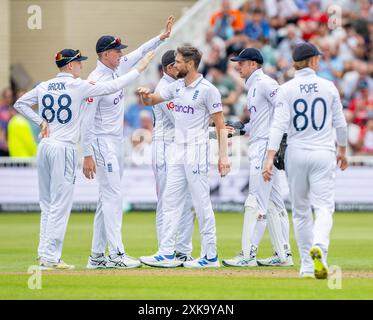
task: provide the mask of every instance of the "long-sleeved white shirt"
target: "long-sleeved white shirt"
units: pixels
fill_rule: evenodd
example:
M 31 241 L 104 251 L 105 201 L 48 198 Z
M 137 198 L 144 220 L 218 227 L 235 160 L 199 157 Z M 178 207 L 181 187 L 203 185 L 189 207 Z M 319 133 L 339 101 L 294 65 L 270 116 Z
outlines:
M 338 90 L 332 82 L 316 75 L 315 71 L 309 68 L 296 71 L 294 79 L 293 79 L 280 86 L 278 94 L 274 116 L 270 131 L 269 150 L 278 150 L 281 139 L 284 132 L 288 133 L 287 143 L 289 147 L 314 150 L 318 149 L 335 150 L 333 128 L 345 130 L 347 126 Z
M 165 101 L 154 106 L 153 109 L 154 121 L 153 136 L 153 140 L 158 141 L 156 140 L 167 141 L 169 142 L 174 140 L 174 135 L 175 121 L 172 109 L 169 105 L 170 101 Z M 159 82 L 155 90 L 156 93 L 158 93 L 164 88 L 175 81 L 170 75 L 164 74 L 162 78 Z
M 277 93 L 279 85 L 274 79 L 263 73 L 262 69 L 259 69 L 254 72 L 251 75 L 245 82 L 245 86 L 248 92 L 247 95 L 247 107 L 250 114 L 250 121 L 247 128 L 250 133 L 250 141 L 254 142 L 260 139 L 268 139 L 269 135 L 269 130 L 273 115 Z
M 117 92 L 98 98 L 90 98 L 87 102 L 90 106 L 83 122 L 82 136 L 83 156 L 93 156 L 92 143 L 96 136 L 103 136 L 118 140 L 123 138 L 123 126 L 125 106 L 124 105 L 124 90 L 118 90 Z M 158 36 L 150 40 L 131 53 L 121 58 L 120 64 L 116 70 L 112 70 L 99 61 L 97 61 L 97 68 L 89 75 L 88 79 L 98 82 L 106 81 L 114 79 L 121 75 L 125 74 L 145 56 L 147 52 L 154 50 L 163 42 Z
M 115 80 L 95 84 L 79 78 L 75 78 L 69 73 L 58 73 L 56 77 L 41 83 L 16 101 L 14 108 L 20 113 L 38 125 L 40 125 L 44 119 L 49 123 L 49 137 L 56 140 L 67 143 L 75 144 L 79 141 L 81 119 L 85 106 L 84 99 L 112 93 L 121 89 L 137 78 L 139 74 L 138 70 L 134 70 L 129 73 Z M 39 105 L 39 114 L 33 111 L 31 107 L 37 104 Z

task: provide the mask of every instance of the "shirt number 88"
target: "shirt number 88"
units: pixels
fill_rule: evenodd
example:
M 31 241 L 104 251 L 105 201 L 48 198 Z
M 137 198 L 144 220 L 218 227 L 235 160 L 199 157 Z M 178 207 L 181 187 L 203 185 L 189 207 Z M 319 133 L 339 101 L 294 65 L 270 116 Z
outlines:
M 44 108 L 42 112 L 42 117 L 49 123 L 53 122 L 57 115 L 57 121 L 62 124 L 68 123 L 72 117 L 72 112 L 70 108 L 72 101 L 70 96 L 66 94 L 62 94 L 58 99 L 57 103 L 59 108 L 58 107 L 57 114 L 53 107 L 55 102 L 53 96 L 49 94 L 43 96 L 42 100 L 42 104 Z M 62 120 L 61 113 L 65 115 Z

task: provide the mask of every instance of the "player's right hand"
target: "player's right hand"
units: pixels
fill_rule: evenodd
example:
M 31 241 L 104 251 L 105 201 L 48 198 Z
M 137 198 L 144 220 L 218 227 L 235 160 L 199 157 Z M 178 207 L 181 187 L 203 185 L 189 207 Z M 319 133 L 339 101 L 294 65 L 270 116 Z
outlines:
M 155 55 L 154 51 L 150 51 L 141 59 L 137 66 L 137 69 L 140 73 L 144 71 L 147 67 L 154 57 Z
M 219 158 L 218 163 L 218 170 L 220 174 L 221 177 L 223 177 L 227 175 L 230 171 L 230 164 L 228 158 Z
M 92 156 L 86 156 L 85 158 L 84 156 L 83 167 L 83 173 L 87 179 L 94 179 L 94 175 L 96 174 L 96 165 L 94 161 Z
M 40 125 L 41 130 L 40 135 L 41 139 L 48 137 L 49 137 L 49 127 L 47 121 L 43 120 L 43 121 Z
M 273 160 L 267 159 L 263 168 L 262 175 L 265 182 L 267 182 L 271 180 L 273 173 Z

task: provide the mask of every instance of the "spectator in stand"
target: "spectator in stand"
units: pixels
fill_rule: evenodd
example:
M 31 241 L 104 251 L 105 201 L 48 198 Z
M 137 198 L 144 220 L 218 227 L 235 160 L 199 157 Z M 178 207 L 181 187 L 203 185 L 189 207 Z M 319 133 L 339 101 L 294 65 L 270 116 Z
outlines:
M 301 33 L 298 27 L 294 24 L 289 24 L 286 28 L 286 36 L 280 43 L 278 47 L 278 49 L 279 57 L 284 59 L 289 63 L 287 64 L 291 65 L 293 61 L 292 56 L 293 51 L 297 43 L 303 42 L 300 36 Z
M 17 113 L 15 109 L 12 106 L 10 109 L 10 114 L 11 118 L 8 124 L 8 143 L 9 153 L 10 157 L 35 157 L 37 152 L 37 144 L 34 138 L 30 122 L 20 114 Z
M 363 155 L 373 155 L 373 110 L 368 112 L 366 125 L 361 128 L 361 130 L 358 143 L 358 154 Z
M 10 117 L 10 109 L 12 106 L 14 101 L 13 100 L 13 93 L 12 89 L 8 88 L 7 88 L 2 91 L 2 93 L 0 99 L 0 156 L 9 156 L 7 137 L 7 128 Z
M 337 80 L 342 78 L 343 72 L 343 63 L 338 56 L 335 48 L 332 48 L 329 43 L 325 41 L 325 42 L 320 45 L 321 52 L 323 53 L 322 60 L 321 58 L 320 63 L 319 70 L 316 72 L 319 76 L 324 78 L 333 82 L 337 85 Z
M 140 128 L 143 129 L 147 130 L 151 133 L 153 129 L 153 117 L 148 111 L 142 110 L 139 115 L 140 121 Z
M 203 65 L 201 73 L 206 77 L 210 69 L 210 68 L 218 66 L 218 67 L 222 69 L 226 69 L 227 61 L 226 59 L 222 59 L 220 53 L 220 48 L 216 45 L 212 45 L 211 49 L 209 54 L 204 61 L 204 65 Z
M 355 96 L 351 101 L 349 107 L 349 111 L 353 113 L 354 117 L 353 116 L 353 121 L 361 127 L 363 127 L 367 120 L 368 112 L 373 112 L 373 96 L 371 91 L 369 89 L 367 80 L 361 80 L 358 85 L 357 92 Z
M 299 22 L 298 20 L 298 25 L 302 31 L 302 36 L 305 41 L 307 41 L 317 34 L 317 30 L 320 22 L 328 22 L 328 17 L 325 13 L 321 11 L 321 7 L 320 0 L 310 0 L 308 3 L 308 13 L 300 17 Z
M 220 11 L 216 12 L 211 16 L 210 20 L 210 24 L 214 31 L 216 35 L 225 40 L 233 37 L 235 33 L 244 30 L 244 22 L 242 14 L 239 10 L 231 9 L 229 0 L 222 0 L 222 8 Z
M 246 36 L 248 36 L 250 39 L 257 40 L 269 39 L 271 30 L 269 23 L 266 19 L 264 13 L 265 12 L 261 9 L 257 8 L 256 10 L 255 8 L 252 14 L 251 19 L 246 21 L 244 32 Z
M 296 1 L 292 0 L 266 0 L 265 2 L 267 15 L 270 20 L 270 23 L 273 28 L 278 28 L 286 26 L 288 22 L 295 23 L 298 17 L 307 13 L 308 9 L 305 1 L 301 0 Z
M 140 116 L 141 111 L 143 111 L 143 110 L 147 112 L 152 116 L 152 107 L 150 106 L 144 106 L 141 102 L 139 98 L 139 96 L 137 96 L 138 100 L 137 102 L 129 106 L 126 112 L 125 113 L 125 120 L 132 129 L 137 129 L 141 127 Z
M 208 73 L 206 77 L 207 79 L 211 79 L 211 83 L 218 89 L 221 95 L 222 100 L 222 104 L 228 106 L 232 110 L 231 113 L 233 112 L 233 108 L 238 99 L 238 95 L 236 90 L 234 81 L 226 74 L 226 68 L 222 68 L 222 67 L 218 65 L 210 68 Z

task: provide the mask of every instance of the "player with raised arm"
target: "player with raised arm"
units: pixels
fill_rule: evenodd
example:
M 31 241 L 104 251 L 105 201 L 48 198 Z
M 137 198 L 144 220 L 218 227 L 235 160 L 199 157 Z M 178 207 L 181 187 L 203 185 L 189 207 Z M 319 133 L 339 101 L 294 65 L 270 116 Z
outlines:
M 93 178 L 97 167 L 97 178 L 99 186 L 99 196 L 94 221 L 91 255 L 88 259 L 87 268 L 93 269 L 100 268 L 132 268 L 142 266 L 139 261 L 127 255 L 123 246 L 122 235 L 123 194 L 121 184 L 124 166 L 123 140 L 124 136 L 123 123 L 125 107 L 124 102 L 125 95 L 122 89 L 112 94 L 97 98 L 89 99 L 89 112 L 83 124 L 82 136 L 84 157 L 83 166 L 83 172 L 88 179 Z M 103 36 L 98 39 L 96 46 L 96 51 L 98 55 L 97 68 L 89 75 L 88 79 L 98 82 L 114 79 L 126 73 L 148 52 L 155 49 L 169 37 L 175 17 L 171 16 L 166 21 L 165 31 L 158 36 L 150 40 L 132 52 L 123 56 L 122 49 L 128 47 L 122 43 L 120 39 L 112 36 Z M 109 256 L 105 255 L 107 245 Z
M 167 173 L 169 152 L 171 145 L 174 141 L 175 122 L 172 101 L 165 101 L 153 107 L 154 121 L 152 151 L 153 155 L 152 159 L 153 165 L 153 169 L 156 180 L 158 202 L 156 212 L 156 222 L 158 245 L 160 245 L 162 237 L 163 207 L 163 196 L 166 184 Z M 193 260 L 191 255 L 192 251 L 192 238 L 194 226 L 194 213 L 192 210 L 192 201 L 189 191 L 186 195 L 185 207 L 182 212 L 181 220 L 178 229 L 175 250 L 176 259 L 180 260 L 184 262 Z M 154 92 L 158 93 L 164 88 L 175 81 L 178 75 L 178 70 L 174 67 L 176 50 L 169 50 L 163 54 L 161 61 L 163 71 L 163 75 Z
M 295 234 L 301 256 L 300 278 L 314 277 L 321 279 L 327 278 L 328 274 L 327 257 L 334 212 L 335 179 L 337 163 L 343 171 L 349 166 L 346 156 L 347 134 L 347 126 L 338 90 L 332 82 L 317 76 L 315 72 L 319 66 L 321 52 L 313 44 L 303 43 L 296 46 L 293 52 L 294 66 L 296 70 L 294 79 L 280 86 L 273 121 L 271 125 L 267 159 L 262 174 L 266 181 L 270 181 L 273 176 L 273 160 L 284 132 L 288 132 L 288 147 L 286 153 L 285 164 L 291 199 Z M 334 127 L 336 131 L 338 150 L 336 155 L 334 136 Z M 312 206 L 315 212 L 315 221 L 312 216 Z
M 147 88 L 139 88 L 138 91 L 146 105 L 152 105 L 167 101 L 171 101 L 175 119 L 175 141 L 169 150 L 170 154 L 166 185 L 163 198 L 163 210 L 162 239 L 156 255 L 140 257 L 140 261 L 147 265 L 157 267 L 176 267 L 182 265 L 189 268 L 220 267 L 217 255 L 215 218 L 210 198 L 210 188 L 208 180 L 209 164 L 209 137 L 208 128 L 210 117 L 215 124 L 218 135 L 219 154 L 218 167 L 219 172 L 223 177 L 230 172 L 227 149 L 227 137 L 222 110 L 221 97 L 219 91 L 197 71 L 201 59 L 201 55 L 197 48 L 189 46 L 178 47 L 175 62 L 175 67 L 178 71 L 178 77 L 182 78 L 165 87 L 159 93 L 152 94 Z M 180 219 L 186 200 L 186 195 L 190 192 L 199 223 L 202 249 L 200 258 L 192 261 L 182 262 L 175 259 L 175 237 L 180 223 Z
M 38 250 L 40 269 L 70 269 L 74 267 L 63 262 L 61 258 L 64 237 L 72 205 L 73 195 L 77 164 L 76 145 L 79 139 L 81 122 L 85 107 L 84 98 L 108 94 L 118 91 L 135 80 L 146 67 L 155 54 L 150 53 L 140 62 L 136 68 L 118 79 L 100 83 L 95 83 L 78 78 L 82 68 L 82 61 L 88 58 L 81 55 L 80 50 L 65 49 L 56 54 L 55 59 L 56 64 L 60 71 L 57 76 L 40 84 L 17 100 L 14 107 L 17 111 L 35 123 L 40 126 L 42 139 L 38 147 L 37 160 L 39 183 L 39 198 L 41 210 L 40 239 Z M 35 113 L 31 108 L 35 104 L 39 104 L 39 114 Z
M 230 59 L 237 62 L 240 76 L 245 79 L 245 86 L 247 90 L 247 107 L 250 113 L 250 121 L 248 125 L 250 133 L 250 143 L 249 152 L 250 164 L 249 193 L 245 203 L 245 210 L 242 237 L 242 250 L 239 255 L 231 259 L 222 260 L 225 266 L 242 267 L 254 267 L 258 265 L 275 266 L 293 266 L 289 240 L 289 227 L 288 216 L 281 195 L 278 175 L 275 172 L 274 179 L 269 183 L 264 181 L 261 175 L 261 171 L 268 144 L 269 129 L 274 109 L 277 91 L 279 86 L 275 80 L 264 74 L 262 68 L 263 58 L 259 50 L 252 48 L 245 48 L 238 56 Z M 258 247 L 268 222 L 269 235 L 275 252 L 273 257 L 257 262 L 256 256 Z

